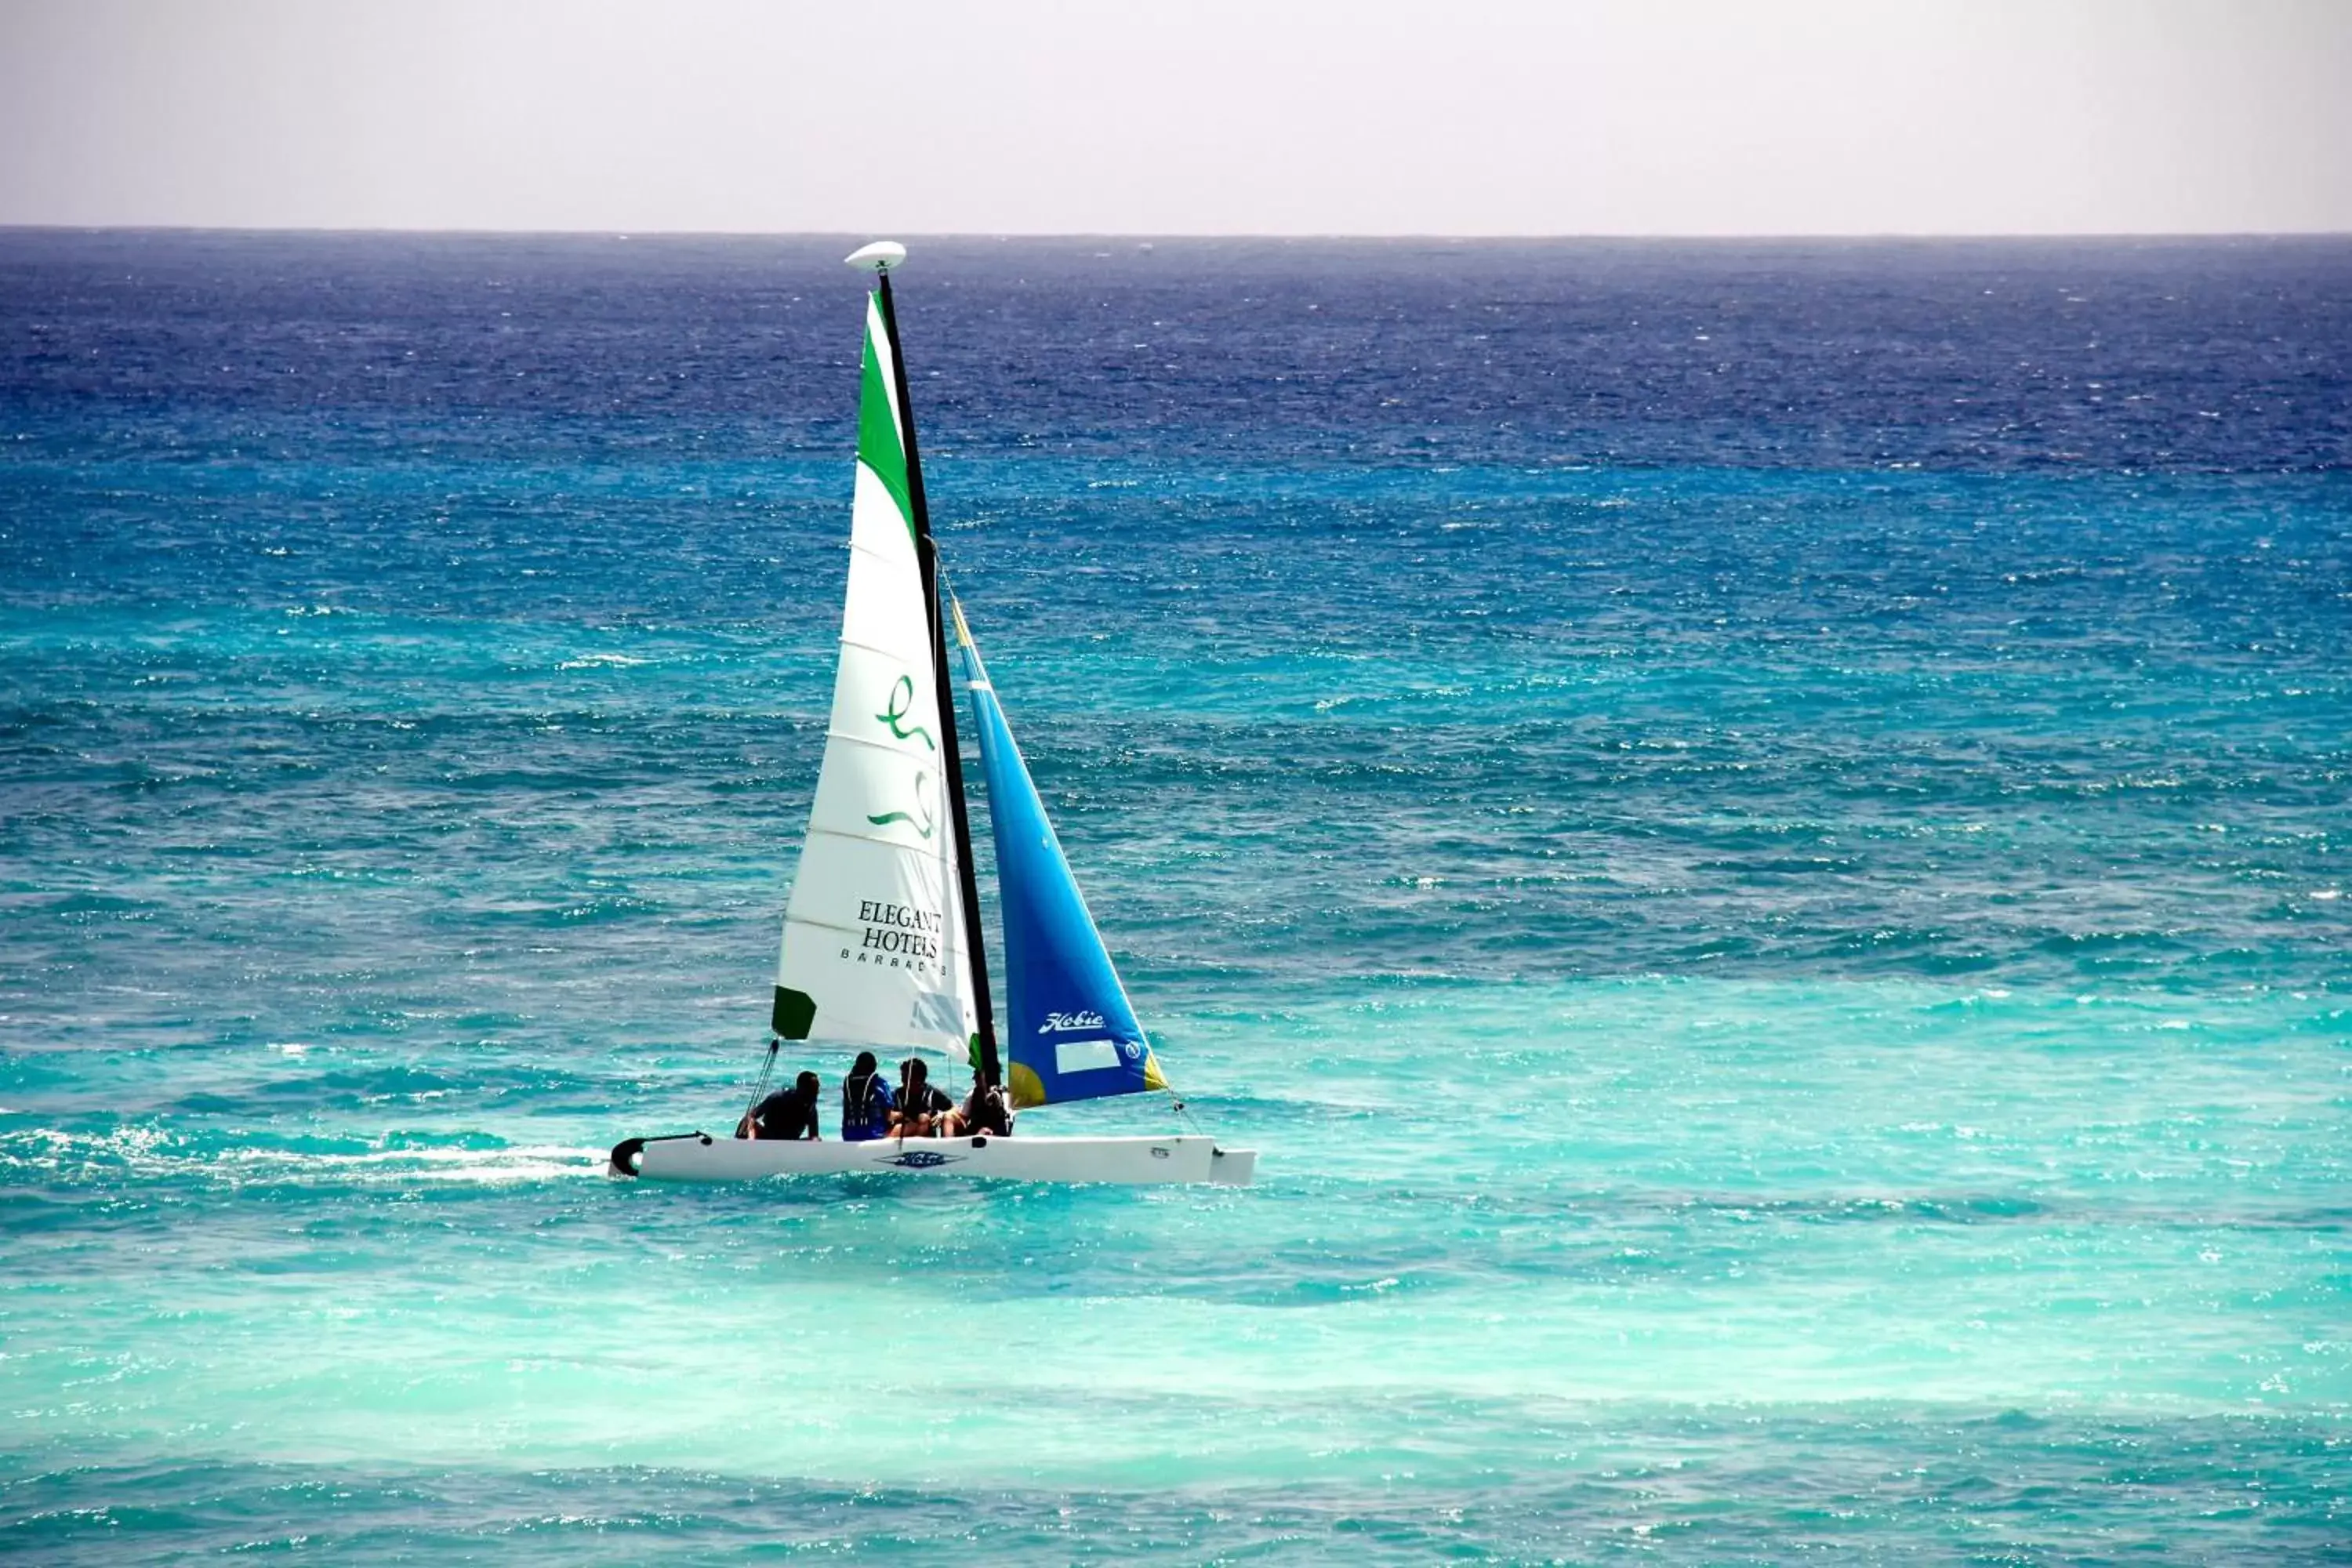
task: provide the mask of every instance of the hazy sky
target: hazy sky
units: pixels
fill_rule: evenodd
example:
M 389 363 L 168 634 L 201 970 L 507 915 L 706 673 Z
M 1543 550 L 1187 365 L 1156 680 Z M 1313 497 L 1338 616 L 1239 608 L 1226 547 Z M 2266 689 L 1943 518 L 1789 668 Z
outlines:
M 2352 231 L 2352 0 L 1133 0 L 1128 4 L 908 0 L 0 0 L 0 223 L 754 231 L 1473 234 L 1737 234 Z

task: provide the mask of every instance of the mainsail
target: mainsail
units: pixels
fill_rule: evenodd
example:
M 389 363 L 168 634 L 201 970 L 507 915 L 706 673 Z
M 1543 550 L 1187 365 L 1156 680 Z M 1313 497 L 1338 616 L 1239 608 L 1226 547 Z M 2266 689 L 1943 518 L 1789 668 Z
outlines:
M 955 631 L 964 661 L 987 787 L 998 875 L 1007 986 L 1009 1079 L 1015 1104 L 1031 1106 L 1163 1089 L 1167 1086 L 1087 907 L 1003 712 L 959 605 L 950 600 Z
M 955 825 L 962 802 L 950 796 L 952 729 L 938 711 L 944 683 L 935 655 L 935 612 L 919 543 L 919 484 L 888 324 L 879 296 L 868 296 L 848 583 L 830 727 L 809 825 L 785 918 L 771 1027 L 783 1038 L 942 1049 L 962 1059 L 974 1037 L 976 1014 Z

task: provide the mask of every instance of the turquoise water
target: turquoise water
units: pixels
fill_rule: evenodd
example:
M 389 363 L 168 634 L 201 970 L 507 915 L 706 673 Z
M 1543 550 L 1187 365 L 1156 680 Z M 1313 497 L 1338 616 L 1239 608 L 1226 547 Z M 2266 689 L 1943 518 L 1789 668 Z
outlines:
M 10 236 L 0 482 L 0 1551 L 91 1563 L 262 1549 L 331 1561 L 865 1555 L 954 1560 L 2311 1561 L 2344 1551 L 2352 1404 L 2352 982 L 2344 848 L 2352 608 L 2342 249 L 1532 250 L 1511 290 L 1391 251 L 1166 247 L 1108 268 L 1086 247 L 949 247 L 904 307 L 948 559 L 1039 784 L 1171 1076 L 1218 1136 L 1262 1151 L 1254 1188 L 1124 1192 L 843 1180 L 693 1191 L 604 1179 L 618 1136 L 730 1122 L 756 1069 L 778 922 L 816 765 L 838 610 L 857 300 L 825 247 L 696 241 L 614 260 L 593 243 Z M 1036 1130 L 1159 1129 L 1149 1102 L 1039 1112 Z

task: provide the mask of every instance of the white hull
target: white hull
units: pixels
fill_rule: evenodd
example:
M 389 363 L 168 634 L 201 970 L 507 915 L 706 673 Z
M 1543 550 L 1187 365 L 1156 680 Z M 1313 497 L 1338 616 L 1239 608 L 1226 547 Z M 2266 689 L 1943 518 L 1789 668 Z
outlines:
M 608 1174 L 671 1181 L 732 1181 L 780 1176 L 865 1173 L 1069 1183 L 1151 1184 L 1194 1183 L 1247 1185 L 1254 1176 L 1255 1151 L 1221 1149 L 1207 1136 L 1060 1138 L 1036 1136 L 887 1139 L 859 1142 L 827 1141 L 754 1141 L 692 1134 L 627 1140 L 614 1148 Z

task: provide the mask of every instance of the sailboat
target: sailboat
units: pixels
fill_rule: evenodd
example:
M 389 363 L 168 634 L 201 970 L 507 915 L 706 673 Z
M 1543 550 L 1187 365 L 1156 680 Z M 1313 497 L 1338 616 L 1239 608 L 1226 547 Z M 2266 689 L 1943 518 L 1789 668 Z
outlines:
M 1022 1109 L 1170 1089 L 1157 1056 L 1136 1016 L 1022 758 L 959 604 L 949 595 L 945 615 L 889 282 L 905 247 L 880 240 L 846 258 L 877 280 L 867 298 L 846 598 L 826 746 L 787 911 L 770 1019 L 769 1068 L 785 1046 L 961 1064 Z M 1024 1120 L 1016 1135 L 887 1138 L 865 1142 L 757 1140 L 702 1132 L 626 1138 L 610 1152 L 612 1175 L 699 1182 L 857 1172 L 1077 1183 L 1249 1183 L 1255 1152 L 1221 1147 L 1203 1132 L 1092 1137 L 1033 1134 Z M 1008 1040 L 1001 1050 L 991 995 L 948 658 L 950 617 L 972 704 L 991 813 L 1006 959 Z

